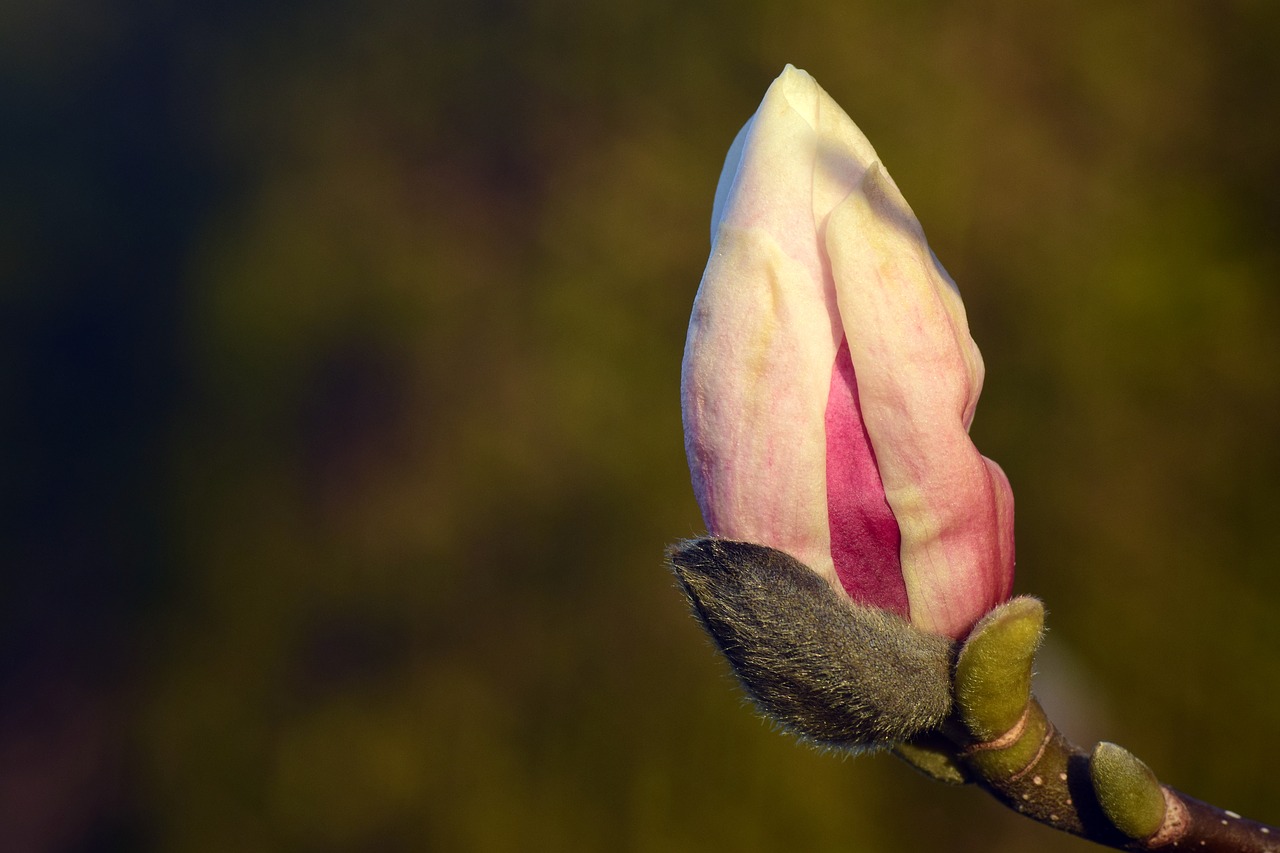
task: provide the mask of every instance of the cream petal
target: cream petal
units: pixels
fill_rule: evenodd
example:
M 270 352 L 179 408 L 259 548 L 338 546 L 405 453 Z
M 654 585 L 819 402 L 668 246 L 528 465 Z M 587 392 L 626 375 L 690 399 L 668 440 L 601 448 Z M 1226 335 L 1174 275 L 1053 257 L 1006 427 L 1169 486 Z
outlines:
M 843 333 L 835 310 L 835 293 L 815 231 L 810 191 L 818 143 L 812 124 L 791 102 L 795 90 L 817 85 L 807 75 L 789 68 L 772 84 L 753 117 L 742 129 L 726 157 L 713 211 L 713 250 L 695 301 L 686 347 L 682 381 L 686 444 L 695 488 L 709 531 L 715 535 L 759 542 L 791 553 L 834 584 L 826 496 L 824 419 L 835 350 Z
M 713 206 L 711 225 L 711 238 L 713 245 L 726 208 L 728 198 L 738 174 L 746 139 L 754 122 L 754 116 L 738 132 L 727 154 L 717 186 Z
M 812 76 L 788 65 L 777 84 L 791 106 L 813 130 L 817 140 L 812 179 L 812 208 L 815 227 L 820 233 L 829 213 L 852 191 L 858 187 L 868 166 L 878 160 L 874 148 L 854 122 L 817 82 Z

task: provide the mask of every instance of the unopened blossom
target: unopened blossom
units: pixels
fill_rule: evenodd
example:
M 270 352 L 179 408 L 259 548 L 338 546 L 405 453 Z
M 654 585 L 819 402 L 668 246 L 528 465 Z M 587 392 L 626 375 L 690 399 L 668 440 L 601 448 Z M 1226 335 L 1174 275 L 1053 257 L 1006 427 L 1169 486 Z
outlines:
M 714 536 L 763 544 L 791 554 L 853 600 L 897 613 L 925 631 L 962 638 L 979 618 L 1010 595 L 1014 562 L 1012 493 L 1001 468 L 978 453 L 968 434 L 985 373 L 958 291 L 931 251 L 915 216 L 858 127 L 807 73 L 787 66 L 732 144 L 717 188 L 712 217 L 712 251 L 694 305 L 683 364 L 682 395 L 686 447 L 696 495 L 709 531 Z

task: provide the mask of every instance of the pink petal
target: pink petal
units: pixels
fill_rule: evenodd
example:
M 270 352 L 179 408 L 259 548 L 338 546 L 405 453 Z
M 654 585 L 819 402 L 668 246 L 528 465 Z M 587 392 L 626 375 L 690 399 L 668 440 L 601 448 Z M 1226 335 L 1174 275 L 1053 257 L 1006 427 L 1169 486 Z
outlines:
M 826 464 L 828 509 L 832 560 L 842 586 L 854 601 L 890 610 L 905 618 L 910 616 L 906 586 L 903 579 L 899 552 L 901 540 L 896 520 L 884 496 L 884 490 L 858 402 L 858 387 L 847 341 L 842 341 L 832 373 L 826 412 L 827 459 Z
M 859 400 L 887 498 L 902 535 L 901 562 L 913 622 L 924 629 L 958 637 L 1007 593 L 1012 577 L 1012 497 L 1002 473 L 980 456 L 966 433 L 982 382 L 982 360 L 970 336 L 958 293 L 929 250 L 920 226 L 896 187 L 877 164 L 868 169 L 862 185 L 833 211 L 826 226 L 826 242 L 836 283 L 840 311 L 858 381 Z

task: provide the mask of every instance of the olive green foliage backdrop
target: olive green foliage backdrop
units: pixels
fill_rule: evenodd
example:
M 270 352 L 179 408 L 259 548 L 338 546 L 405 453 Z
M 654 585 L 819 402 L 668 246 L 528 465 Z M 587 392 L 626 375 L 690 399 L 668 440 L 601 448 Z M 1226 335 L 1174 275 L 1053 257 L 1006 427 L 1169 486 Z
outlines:
M 989 371 L 974 438 L 1009 473 L 1018 501 L 1019 590 L 1047 600 L 1052 630 L 1039 687 L 1070 735 L 1122 742 L 1172 784 L 1248 815 L 1279 822 L 1280 677 L 1280 245 L 1280 12 L 1272 3 L 724 2 L 227 3 L 216 6 L 87 0 L 7 5 L 0 15 L 5 192 L 0 197 L 0 383 L 6 540 L 4 711 L 0 715 L 0 847 L 31 850 L 298 851 L 994 851 L 1090 849 L 1003 811 L 974 790 L 938 788 L 885 755 L 847 760 L 802 749 L 751 714 L 661 565 L 665 543 L 702 532 L 683 457 L 677 386 L 685 323 L 706 255 L 712 193 L 726 147 L 786 61 L 810 70 L 871 137 L 962 291 Z

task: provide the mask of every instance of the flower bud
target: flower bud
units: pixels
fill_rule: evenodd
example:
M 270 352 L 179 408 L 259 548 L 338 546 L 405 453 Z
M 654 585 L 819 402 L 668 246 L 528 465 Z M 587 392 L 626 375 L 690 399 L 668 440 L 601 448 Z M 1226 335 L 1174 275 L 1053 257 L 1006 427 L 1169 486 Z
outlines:
M 980 455 L 967 435 L 983 380 L 983 365 L 955 285 L 930 250 L 919 223 L 863 134 L 808 73 L 787 66 L 736 138 L 725 161 L 713 208 L 711 254 L 694 305 L 681 372 L 686 447 L 696 496 L 711 535 L 757 543 L 789 553 L 852 600 L 896 613 L 926 631 L 958 638 L 1011 593 L 1013 570 L 1012 493 L 1000 467 Z

